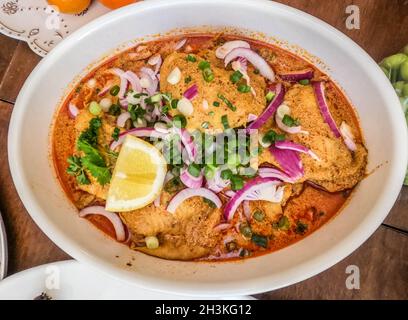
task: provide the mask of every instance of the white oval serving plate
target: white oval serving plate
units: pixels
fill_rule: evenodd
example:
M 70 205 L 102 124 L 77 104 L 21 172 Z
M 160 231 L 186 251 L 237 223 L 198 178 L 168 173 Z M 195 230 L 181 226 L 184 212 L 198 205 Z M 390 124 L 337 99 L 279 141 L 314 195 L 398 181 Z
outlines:
M 398 99 L 391 85 L 373 60 L 358 46 L 344 35 L 325 23 L 305 13 L 271 1 L 251 0 L 173 0 L 154 0 L 136 4 L 110 13 L 83 27 L 58 45 L 36 68 L 27 80 L 14 107 L 9 132 L 9 161 L 14 182 L 20 196 L 32 218 L 53 241 L 75 259 L 99 269 L 114 277 L 145 288 L 188 295 L 215 296 L 252 294 L 280 288 L 308 278 L 330 267 L 354 251 L 377 229 L 388 213 L 396 199 L 401 187 L 407 165 L 407 129 Z M 90 64 L 100 61 L 102 56 L 114 53 L 116 47 L 126 48 L 133 44 L 132 40 L 168 32 L 176 28 L 191 28 L 200 26 L 227 27 L 264 33 L 265 38 L 274 37 L 303 48 L 323 61 L 329 68 L 327 72 L 345 91 L 359 114 L 369 153 L 368 171 L 372 173 L 357 187 L 351 200 L 341 213 L 317 231 L 303 240 L 280 251 L 241 262 L 209 263 L 166 261 L 135 252 L 109 239 L 85 221 L 78 218 L 75 208 L 69 203 L 56 179 L 49 157 L 49 131 L 55 111 L 69 84 L 79 75 L 83 75 Z

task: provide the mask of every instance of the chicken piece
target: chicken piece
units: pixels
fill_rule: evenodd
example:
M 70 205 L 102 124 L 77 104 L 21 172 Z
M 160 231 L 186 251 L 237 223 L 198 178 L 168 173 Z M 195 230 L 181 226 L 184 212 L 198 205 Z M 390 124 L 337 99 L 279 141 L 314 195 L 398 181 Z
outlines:
M 252 66 L 248 68 L 248 73 L 251 80 L 251 86 L 255 90 L 256 96 L 251 93 L 242 93 L 237 90 L 237 84 L 233 84 L 229 78 L 234 71 L 225 69 L 222 60 L 216 58 L 213 51 L 206 50 L 199 52 L 196 56 L 197 62 L 191 62 L 186 59 L 187 54 L 175 52 L 166 57 L 161 68 L 160 77 L 160 85 L 161 91 L 171 93 L 173 98 L 180 99 L 185 91 L 195 83 L 198 88 L 198 95 L 191 101 L 194 107 L 194 111 L 192 115 L 187 117 L 187 129 L 193 130 L 202 128 L 202 122 L 209 122 L 209 129 L 224 129 L 221 120 L 222 115 L 227 115 L 228 121 L 231 128 L 242 126 L 246 124 L 249 113 L 259 115 L 265 107 L 265 81 L 262 76 L 254 74 Z M 210 82 L 206 82 L 203 77 L 202 72 L 198 67 L 199 63 L 204 60 L 208 61 L 214 76 L 214 80 Z M 176 66 L 181 70 L 181 80 L 175 85 L 170 84 L 167 80 L 168 75 L 173 71 Z M 222 95 L 236 107 L 236 111 L 231 110 L 226 103 L 219 98 L 218 94 Z M 178 110 L 170 110 L 171 115 L 179 114 Z M 219 107 L 214 107 L 213 102 L 219 102 Z M 215 113 L 210 117 L 209 112 Z M 206 100 L 206 104 L 202 103 Z
M 342 138 L 336 138 L 331 131 L 329 127 L 324 121 L 316 101 L 313 89 L 311 86 L 296 85 L 286 92 L 284 103 L 291 108 L 291 116 L 299 120 L 303 130 L 308 131 L 310 134 L 287 134 L 288 139 L 305 146 L 312 150 L 320 159 L 320 161 L 315 160 L 307 154 L 300 154 L 304 169 L 305 175 L 300 181 L 309 180 L 323 187 L 329 191 L 333 192 L 351 188 L 363 178 L 367 161 L 367 151 L 362 143 L 356 121 L 352 117 L 352 115 L 343 114 L 339 115 L 337 110 L 333 107 L 334 101 L 328 100 L 330 109 L 338 125 L 344 120 L 350 125 L 355 136 L 357 149 L 355 152 L 351 152 L 346 146 Z M 269 151 L 264 151 L 260 157 L 260 163 L 265 162 L 278 166 L 278 164 Z M 269 130 L 265 126 L 262 131 Z
M 148 236 L 158 236 L 160 243 L 160 247 L 156 249 L 149 249 L 145 247 L 140 247 L 134 246 L 133 248 L 152 255 L 167 259 L 185 260 L 189 260 L 201 257 L 207 255 L 211 250 L 217 244 L 219 235 L 213 231 L 214 227 L 219 223 L 221 216 L 221 210 L 212 208 L 199 197 L 191 198 L 185 201 L 179 206 L 174 214 L 167 212 L 165 207 L 172 196 L 164 191 L 161 196 L 161 204 L 158 208 L 152 204 L 144 208 L 128 212 L 124 212 L 120 214 L 123 221 L 128 227 L 133 235 L 133 239 Z
M 98 198 L 106 200 L 109 187 L 109 184 L 103 185 L 99 184 L 95 178 L 87 171 L 87 175 L 90 181 L 90 184 L 79 184 L 78 188 L 91 194 L 96 196 Z M 100 129 L 98 135 L 98 143 L 103 152 L 112 140 L 112 135 L 114 128 L 110 123 L 109 119 L 101 115 L 102 121 L 102 125 Z M 89 127 L 89 123 L 95 116 L 90 113 L 87 109 L 82 109 L 78 115 L 75 119 L 75 126 L 76 138 L 78 139 L 81 133 Z M 77 155 L 82 155 L 81 151 Z M 100 153 L 104 154 L 104 152 Z

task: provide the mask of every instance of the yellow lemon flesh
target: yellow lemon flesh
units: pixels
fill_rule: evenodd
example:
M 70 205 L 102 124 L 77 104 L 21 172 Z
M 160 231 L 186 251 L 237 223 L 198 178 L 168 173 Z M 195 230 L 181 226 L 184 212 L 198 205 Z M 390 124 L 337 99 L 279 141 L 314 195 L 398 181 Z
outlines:
M 122 212 L 129 211 L 144 207 L 154 201 L 159 195 L 162 189 L 167 169 L 167 164 L 161 152 L 152 145 L 141 139 L 128 135 L 125 139 L 119 154 L 113 173 L 106 204 L 106 210 L 113 212 Z

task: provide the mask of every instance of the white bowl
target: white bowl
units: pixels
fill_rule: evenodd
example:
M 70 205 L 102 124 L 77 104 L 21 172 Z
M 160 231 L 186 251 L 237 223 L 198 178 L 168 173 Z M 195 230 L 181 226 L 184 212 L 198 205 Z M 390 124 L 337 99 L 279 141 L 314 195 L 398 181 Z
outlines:
M 60 44 L 40 63 L 27 80 L 17 100 L 11 119 L 8 144 L 11 172 L 21 199 L 34 220 L 55 243 L 74 258 L 101 270 L 117 278 L 151 289 L 181 294 L 213 296 L 232 294 L 253 294 L 283 287 L 308 278 L 330 267 L 358 248 L 378 227 L 387 215 L 398 195 L 407 165 L 407 127 L 397 98 L 390 84 L 372 59 L 351 40 L 327 24 L 300 11 L 269 1 L 237 0 L 164 0 L 144 2 L 115 11 L 94 21 L 76 32 Z M 154 34 L 162 34 L 175 28 L 204 26 L 202 25 L 242 28 L 265 33 L 265 38 L 274 37 L 299 46 L 318 57 L 330 67 L 329 74 L 342 86 L 358 112 L 369 152 L 368 172 L 372 172 L 357 188 L 350 202 L 339 215 L 307 238 L 278 252 L 240 262 L 226 263 L 206 263 L 166 261 L 135 252 L 107 238 L 87 222 L 79 218 L 74 207 L 69 203 L 56 179 L 49 158 L 49 130 L 56 108 L 68 85 L 79 75 L 83 75 L 90 63 L 100 62 L 101 56 L 111 53 L 119 46 L 129 47 L 131 40 Z M 130 261 L 133 267 L 125 266 Z

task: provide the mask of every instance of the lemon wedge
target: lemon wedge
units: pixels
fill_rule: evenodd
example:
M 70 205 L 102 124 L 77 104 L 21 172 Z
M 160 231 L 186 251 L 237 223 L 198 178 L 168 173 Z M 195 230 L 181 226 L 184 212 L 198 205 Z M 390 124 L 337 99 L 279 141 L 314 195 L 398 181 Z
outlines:
M 162 189 L 167 169 L 167 164 L 165 159 L 159 150 L 152 145 L 141 139 L 128 135 L 125 139 L 123 144 L 114 169 L 106 203 L 106 210 L 113 212 L 122 212 L 129 211 L 144 207 L 154 201 L 159 195 Z

